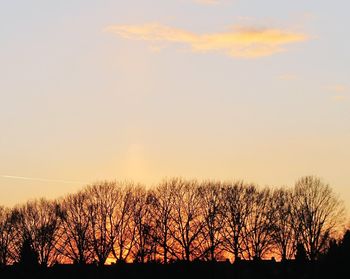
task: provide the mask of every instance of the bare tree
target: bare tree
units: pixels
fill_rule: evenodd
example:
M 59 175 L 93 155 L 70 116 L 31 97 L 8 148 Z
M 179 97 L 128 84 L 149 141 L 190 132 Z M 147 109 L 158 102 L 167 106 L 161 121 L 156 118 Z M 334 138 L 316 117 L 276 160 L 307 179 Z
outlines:
M 200 201 L 199 197 L 198 184 L 195 180 L 187 181 L 180 179 L 174 179 L 173 183 L 174 189 L 174 210 L 171 212 L 172 224 L 170 228 L 170 233 L 174 241 L 172 248 L 175 252 L 175 256 L 180 259 L 188 261 L 199 258 L 201 255 L 200 251 L 201 243 L 200 238 L 204 225 L 203 218 L 200 213 Z
M 290 259 L 294 257 L 296 250 L 297 241 L 293 225 L 292 211 L 293 209 L 292 198 L 292 194 L 290 189 L 276 189 L 272 194 L 272 203 L 274 215 L 273 226 L 271 233 L 273 239 L 276 252 L 280 256 L 282 260 Z
M 134 245 L 135 235 L 135 228 L 132 221 L 135 203 L 133 195 L 135 187 L 134 183 L 127 183 L 123 184 L 120 184 L 117 197 L 117 204 L 116 211 L 114 217 L 114 222 L 116 230 L 116 240 L 112 250 L 113 255 L 117 261 L 124 262 L 128 259 Z
M 154 241 L 156 242 L 157 246 L 156 245 L 157 252 L 161 257 L 163 263 L 168 263 L 169 257 L 169 252 L 171 257 L 172 240 L 170 233 L 170 228 L 172 224 L 171 214 L 174 209 L 174 188 L 176 185 L 177 181 L 173 179 L 171 180 L 165 180 L 161 183 L 153 190 L 149 191 L 149 196 L 151 211 L 152 219 L 154 220 L 155 230 Z
M 16 244 L 18 243 L 17 239 L 16 224 L 18 221 L 18 215 L 14 213 L 11 209 L 0 206 L 0 265 L 6 265 L 10 264 L 14 262 L 16 258 L 16 249 Z
M 293 189 L 283 189 L 259 188 L 239 182 L 233 184 L 210 181 L 199 183 L 195 180 L 186 180 L 179 178 L 165 180 L 156 187 L 149 190 L 142 186 L 131 183 L 111 182 L 106 181 L 94 183 L 75 194 L 67 196 L 59 201 L 35 200 L 11 209 L 0 207 L 0 266 L 20 262 L 38 262 L 43 266 L 49 266 L 58 261 L 85 264 L 96 262 L 101 266 L 109 259 L 113 257 L 118 261 L 146 262 L 160 260 L 164 263 L 174 260 L 192 261 L 197 259 L 214 261 L 222 258 L 227 253 L 233 254 L 234 259 L 262 259 L 272 255 L 279 255 L 282 260 L 293 258 L 298 245 L 298 255 L 305 255 L 311 260 L 317 260 L 321 254 L 327 250 L 329 241 L 338 227 L 343 224 L 344 210 L 343 204 L 333 193 L 329 186 L 316 177 L 308 176 L 297 181 Z
M 341 225 L 343 223 L 344 209 L 342 202 L 334 195 L 329 185 L 322 182 L 319 178 L 311 176 L 301 177 L 296 183 L 293 192 L 293 221 L 298 239 L 304 246 L 308 257 L 311 260 L 316 260 L 318 257 L 324 250 L 330 237 L 334 231 L 337 225 Z
M 61 237 L 59 229 L 61 218 L 61 212 L 60 205 L 55 201 L 48 201 L 44 199 L 31 201 L 18 208 L 19 216 L 19 221 L 17 222 L 19 233 L 21 236 L 21 242 L 23 243 L 27 242 L 37 254 L 39 264 L 43 266 L 49 266 L 56 262 L 58 254 L 57 255 L 56 245 Z
M 134 205 L 133 224 L 135 228 L 135 237 L 134 248 L 132 252 L 134 261 L 143 263 L 147 261 L 151 261 L 154 260 L 155 249 L 154 242 L 154 224 L 152 218 L 150 205 L 152 201 L 152 197 L 147 191 L 144 187 L 138 186 L 134 191 Z
M 224 226 L 222 232 L 224 240 L 224 247 L 226 251 L 233 254 L 235 261 L 246 256 L 245 250 L 246 246 L 245 247 L 246 242 L 244 238 L 244 232 L 247 227 L 248 218 L 251 214 L 254 202 L 254 198 L 256 194 L 256 190 L 255 186 L 246 185 L 242 182 L 238 182 L 231 184 L 225 184 L 223 188 L 222 209 L 222 213 L 224 220 Z
M 65 197 L 62 203 L 62 218 L 63 220 L 61 229 L 64 233 L 64 237 L 57 248 L 63 255 L 74 263 L 81 264 L 91 263 L 94 259 L 93 255 L 92 240 L 92 233 L 90 228 L 89 207 L 89 202 L 87 194 L 82 191 Z
M 202 239 L 201 243 L 202 247 L 201 257 L 213 261 L 218 260 L 222 255 L 222 232 L 224 221 L 222 217 L 222 204 L 223 200 L 222 189 L 221 183 L 217 182 L 212 182 L 208 181 L 201 184 L 198 189 L 200 202 L 200 210 L 203 217 L 203 222 Z
M 116 222 L 117 208 L 121 189 L 118 187 L 116 182 L 100 182 L 89 186 L 84 190 L 88 198 L 88 210 L 90 222 L 89 222 L 92 240 L 92 246 L 94 253 L 94 255 L 100 266 L 104 265 L 107 259 L 111 253 L 117 237 L 117 226 Z
M 243 240 L 245 243 L 245 251 L 249 259 L 262 259 L 265 255 L 271 251 L 273 243 L 271 235 L 274 220 L 273 217 L 274 214 L 272 206 L 271 192 L 269 188 L 265 188 L 260 190 L 252 188 L 251 197 L 253 198 L 250 211 L 247 217 L 247 221 L 244 227 L 243 232 Z

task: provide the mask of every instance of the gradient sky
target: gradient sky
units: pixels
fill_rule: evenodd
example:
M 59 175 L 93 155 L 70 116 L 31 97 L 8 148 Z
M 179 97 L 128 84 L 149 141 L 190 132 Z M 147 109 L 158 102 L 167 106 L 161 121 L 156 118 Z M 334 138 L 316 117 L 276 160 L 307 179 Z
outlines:
M 178 176 L 203 179 L 242 179 L 262 185 L 292 185 L 302 175 L 316 175 L 328 182 L 350 207 L 350 75 L 349 1 L 262 0 L 113 0 L 62 0 L 58 1 L 36 0 L 0 1 L 0 204 L 10 205 L 37 197 L 56 197 L 79 189 L 82 185 L 102 179 L 131 179 L 151 185 L 165 177 Z

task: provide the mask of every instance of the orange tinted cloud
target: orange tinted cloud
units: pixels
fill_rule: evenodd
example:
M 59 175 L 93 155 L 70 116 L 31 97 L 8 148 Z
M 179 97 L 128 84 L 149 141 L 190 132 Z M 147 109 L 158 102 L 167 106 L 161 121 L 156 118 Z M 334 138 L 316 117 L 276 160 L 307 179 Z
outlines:
M 308 38 L 303 34 L 275 28 L 265 28 L 245 27 L 237 26 L 228 31 L 224 32 L 205 34 L 199 34 L 192 32 L 155 23 L 150 23 L 141 25 L 114 25 L 108 26 L 105 30 L 127 39 L 148 41 L 154 43 L 174 43 L 187 45 L 195 52 L 221 52 L 234 57 L 252 58 L 257 57 L 268 56 L 285 50 L 284 46 L 288 44 L 304 41 Z

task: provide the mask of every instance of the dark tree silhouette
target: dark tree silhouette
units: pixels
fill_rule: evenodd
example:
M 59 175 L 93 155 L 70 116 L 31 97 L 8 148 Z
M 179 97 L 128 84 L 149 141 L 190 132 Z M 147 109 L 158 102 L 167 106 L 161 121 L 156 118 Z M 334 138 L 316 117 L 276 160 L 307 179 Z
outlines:
M 329 240 L 337 226 L 342 226 L 344 214 L 344 209 L 343 205 L 340 201 L 334 194 L 329 186 L 321 181 L 319 178 L 308 176 L 300 179 L 296 182 L 293 192 L 293 219 L 292 223 L 295 229 L 298 241 L 302 243 L 310 260 L 316 260 L 324 251 L 327 247 L 327 244 Z
M 125 184 L 120 184 L 121 187 L 119 189 L 117 199 L 117 205 L 116 212 L 114 218 L 114 222 L 116 230 L 116 240 L 112 250 L 112 253 L 115 259 L 119 262 L 125 262 L 128 258 L 134 246 L 135 236 L 135 228 L 133 225 L 133 213 L 135 209 L 134 194 L 135 185 L 132 183 Z
M 116 223 L 117 219 L 117 208 L 121 190 L 118 186 L 116 182 L 109 182 L 105 181 L 105 182 L 96 183 L 87 187 L 85 193 L 88 198 L 88 205 L 89 223 L 92 240 L 92 247 L 94 254 L 94 256 L 100 266 L 104 265 L 107 259 L 110 255 L 116 241 L 118 228 Z
M 94 260 L 92 244 L 92 233 L 90 229 L 89 202 L 88 196 L 85 192 L 81 191 L 77 193 L 67 196 L 62 202 L 62 223 L 61 230 L 63 231 L 64 235 L 57 248 L 68 260 L 78 264 L 83 264 L 90 263 Z
M 253 199 L 256 190 L 254 186 L 249 186 L 241 182 L 230 184 L 225 184 L 223 188 L 222 205 L 222 215 L 224 219 L 224 224 L 222 232 L 224 241 L 223 243 L 226 251 L 233 254 L 235 260 L 237 260 L 244 257 L 245 244 L 243 232 L 247 226 L 248 219 L 253 205 Z
M 295 258 L 298 263 L 304 263 L 307 259 L 307 255 L 304 245 L 301 243 L 297 243 L 296 247 L 296 251 Z
M 80 263 L 79 269 L 88 264 L 96 263 L 102 266 L 107 262 L 136 262 L 140 263 L 155 262 L 170 263 L 174 261 L 196 262 L 209 261 L 214 265 L 219 261 L 232 255 L 237 260 L 265 259 L 272 256 L 284 260 L 284 266 L 289 264 L 289 258 L 306 263 L 299 266 L 303 269 L 309 262 L 316 261 L 329 264 L 340 269 L 340 263 L 344 265 L 344 260 L 350 256 L 350 232 L 346 232 L 342 240 L 337 239 L 336 233 L 343 223 L 344 207 L 329 187 L 316 177 L 304 177 L 298 181 L 293 189 L 282 189 L 261 188 L 241 182 L 233 183 L 225 183 L 214 181 L 200 182 L 178 178 L 165 180 L 152 190 L 136 184 L 104 181 L 92 184 L 75 194 L 69 195 L 58 201 L 34 200 L 10 209 L 0 208 L 0 271 L 13 263 L 20 263 L 24 266 L 31 262 L 43 266 L 51 266 L 57 263 Z M 245 265 L 242 261 L 236 266 Z
M 173 249 L 177 258 L 182 260 L 189 261 L 199 258 L 201 254 L 201 238 L 200 238 L 204 225 L 203 219 L 200 213 L 201 211 L 201 206 L 199 196 L 198 185 L 197 181 L 187 181 L 180 179 L 176 179 L 174 185 L 174 209 L 171 213 L 172 225 L 170 228 L 170 234 L 174 240 Z
M 200 202 L 200 207 L 201 213 L 203 220 L 202 241 L 202 245 L 201 258 L 207 259 L 211 261 L 219 260 L 222 256 L 223 244 L 222 232 L 224 224 L 224 221 L 222 217 L 222 203 L 223 199 L 222 194 L 222 188 L 221 183 L 217 182 L 212 182 L 208 181 L 201 184 L 198 189 Z
M 155 232 L 154 239 L 156 247 L 156 253 L 159 254 L 164 264 L 168 263 L 169 257 L 169 253 L 172 254 L 171 248 L 173 242 L 170 233 L 170 229 L 173 225 L 171 215 L 174 209 L 174 187 L 176 184 L 176 180 L 165 180 L 154 189 L 155 190 L 150 190 L 149 197 L 151 209 L 152 219 L 153 219 L 155 228 L 154 227 Z
M 0 266 L 5 265 L 12 264 L 16 258 L 14 253 L 16 249 L 16 238 L 17 233 L 15 229 L 16 228 L 16 224 L 18 220 L 18 215 L 14 213 L 10 208 L 0 207 Z
M 61 222 L 61 212 L 60 205 L 55 201 L 48 201 L 44 199 L 39 199 L 41 200 L 30 201 L 23 206 L 18 208 L 19 216 L 17 227 L 18 233 L 21 237 L 21 241 L 26 245 L 29 241 L 32 248 L 37 254 L 39 264 L 43 266 L 49 266 L 56 262 L 58 255 L 56 248 L 56 244 L 61 238 L 60 232 L 58 229 Z
M 282 261 L 293 258 L 295 254 L 296 244 L 296 237 L 294 229 L 292 223 L 293 223 L 292 212 L 293 205 L 292 200 L 292 192 L 288 189 L 276 189 L 272 195 L 272 203 L 274 214 L 273 228 L 271 234 L 274 243 L 275 249 L 280 257 Z
M 134 194 L 134 207 L 133 222 L 135 230 L 135 237 L 134 248 L 132 252 L 134 261 L 144 263 L 148 260 L 148 261 L 155 260 L 155 254 L 153 242 L 154 240 L 154 226 L 152 218 L 151 209 L 150 205 L 152 201 L 152 197 L 148 193 L 145 188 L 140 186 L 135 189 Z
M 345 233 L 343 238 L 341 242 L 341 246 L 342 254 L 343 258 L 347 258 L 347 260 L 350 256 L 350 230 L 347 230 Z
M 32 246 L 32 241 L 28 239 L 24 239 L 23 242 L 20 252 L 20 254 L 19 265 L 23 267 L 30 268 L 34 268 L 38 266 L 39 266 L 38 255 L 36 251 Z
M 274 212 L 272 204 L 271 192 L 269 188 L 265 188 L 261 190 L 256 189 L 251 191 L 251 196 L 252 200 L 251 209 L 247 217 L 247 221 L 243 229 L 243 241 L 244 241 L 247 255 L 249 259 L 261 259 L 272 250 L 273 242 L 271 235 L 274 224 Z

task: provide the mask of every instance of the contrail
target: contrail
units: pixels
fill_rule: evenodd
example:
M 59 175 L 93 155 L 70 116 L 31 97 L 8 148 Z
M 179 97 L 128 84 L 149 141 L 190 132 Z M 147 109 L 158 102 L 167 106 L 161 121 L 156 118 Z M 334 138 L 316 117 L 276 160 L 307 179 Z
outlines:
M 55 179 L 38 178 L 28 177 L 19 176 L 5 175 L 0 175 L 1 178 L 9 179 L 26 180 L 32 181 L 49 182 L 55 182 L 69 184 L 87 184 L 86 182 L 76 181 L 65 180 Z

